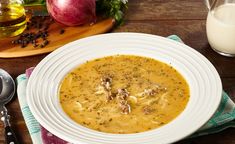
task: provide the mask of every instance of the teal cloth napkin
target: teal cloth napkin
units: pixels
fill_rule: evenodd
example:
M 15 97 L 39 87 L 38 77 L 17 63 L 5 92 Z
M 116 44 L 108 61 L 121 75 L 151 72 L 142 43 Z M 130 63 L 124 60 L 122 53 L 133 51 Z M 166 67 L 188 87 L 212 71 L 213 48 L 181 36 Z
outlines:
M 222 99 L 220 104 L 216 112 L 210 120 L 196 132 L 192 135 L 189 137 L 193 137 L 205 135 L 219 132 L 227 128 L 231 127 L 235 127 L 235 105 L 234 103 L 224 91 L 222 94 Z M 28 78 L 27 78 L 26 74 L 22 74 L 17 77 L 17 92 L 20 105 L 23 116 L 28 129 L 31 137 L 34 144 L 43 144 L 42 140 L 40 126 L 32 114 L 28 106 L 26 99 L 26 90 Z M 167 38 L 180 42 L 184 43 L 183 42 L 179 37 L 175 35 L 172 35 Z
M 26 74 L 22 74 L 18 76 L 16 80 L 17 80 L 17 94 L 21 110 L 27 127 L 32 140 L 33 144 L 42 144 L 41 132 L 40 125 L 36 120 L 32 114 L 27 103 L 26 96 L 26 90 L 28 79 L 26 76 Z

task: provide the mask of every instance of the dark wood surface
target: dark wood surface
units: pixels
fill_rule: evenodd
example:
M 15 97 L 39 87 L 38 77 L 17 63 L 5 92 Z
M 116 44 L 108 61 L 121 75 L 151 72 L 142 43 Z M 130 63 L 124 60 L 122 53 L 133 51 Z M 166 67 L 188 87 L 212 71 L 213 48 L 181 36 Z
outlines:
M 163 36 L 167 36 L 173 34 L 180 36 L 185 43 L 195 49 L 209 59 L 218 71 L 222 80 L 224 90 L 231 94 L 231 98 L 235 101 L 235 58 L 229 58 L 221 56 L 213 51 L 210 47 L 207 40 L 205 22 L 206 24 L 207 9 L 202 0 L 133 0 L 129 0 L 129 8 L 126 15 L 126 20 L 124 24 L 110 32 L 140 32 L 153 34 Z M 6 70 L 15 78 L 20 74 L 24 73 L 25 69 L 37 65 L 46 55 L 42 55 L 23 58 L 5 59 L 0 59 L 0 67 Z M 17 97 L 15 97 L 11 103 L 7 107 L 12 117 L 11 121 L 16 133 L 22 144 L 30 144 L 32 143 L 25 125 L 19 106 Z M 195 138 L 178 142 L 178 144 L 235 144 L 235 129 L 230 128 L 219 133 Z M 0 123 L 0 144 L 4 143 L 3 123 Z

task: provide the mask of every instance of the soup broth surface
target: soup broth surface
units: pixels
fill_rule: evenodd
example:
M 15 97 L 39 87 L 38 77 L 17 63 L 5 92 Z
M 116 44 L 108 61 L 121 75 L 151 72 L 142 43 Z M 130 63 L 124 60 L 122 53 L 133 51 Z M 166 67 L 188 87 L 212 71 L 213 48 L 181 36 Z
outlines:
M 143 132 L 157 128 L 168 123 L 178 116 L 184 109 L 189 99 L 189 87 L 186 81 L 178 71 L 169 65 L 153 59 L 144 57 L 128 55 L 117 55 L 97 59 L 89 61 L 79 66 L 67 74 L 61 83 L 61 86 L 59 92 L 60 102 L 64 111 L 68 116 L 79 124 L 98 131 L 110 133 L 117 133 L 122 134 Z

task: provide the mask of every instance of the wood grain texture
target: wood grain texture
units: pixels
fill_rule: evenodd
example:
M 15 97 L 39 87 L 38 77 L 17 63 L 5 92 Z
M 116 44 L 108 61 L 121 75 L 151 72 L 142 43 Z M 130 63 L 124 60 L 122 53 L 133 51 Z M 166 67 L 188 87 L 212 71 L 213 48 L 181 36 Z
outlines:
M 188 20 L 195 19 L 205 19 L 207 15 L 207 8 L 204 3 L 204 0 L 176 0 L 129 0 L 129 10 L 127 11 L 127 15 L 126 15 L 129 20 L 159 20 L 175 20 L 190 19 Z
M 39 48 L 41 47 L 34 48 L 32 44 L 30 44 L 26 47 L 22 49 L 21 45 L 16 45 L 12 44 L 12 41 L 17 38 L 8 38 L 1 40 L 0 41 L 0 57 L 3 58 L 23 57 L 28 56 L 36 55 L 51 52 L 67 43 L 71 42 L 75 40 L 94 35 L 104 33 L 108 31 L 114 26 L 114 22 L 116 22 L 112 19 L 108 19 L 100 21 L 93 25 L 87 25 L 76 27 L 66 27 L 54 22 L 50 27 L 48 30 L 49 34 L 48 38 L 51 42 L 44 48 Z M 62 29 L 66 30 L 64 34 L 60 34 L 60 32 L 61 28 Z
M 235 58 L 227 58 L 219 55 L 212 50 L 209 45 L 206 37 L 205 26 L 207 11 L 202 0 L 133 0 L 129 0 L 129 8 L 127 12 L 125 24 L 112 31 L 114 32 L 140 32 L 166 36 L 173 34 L 179 35 L 186 44 L 198 51 L 210 60 L 220 74 L 222 81 L 224 90 L 232 94 L 231 97 L 235 102 Z M 39 61 L 43 59 L 47 54 L 22 58 L 2 59 L 0 57 L 0 67 L 5 69 L 12 74 L 14 78 L 25 71 L 26 68 L 37 65 Z M 217 134 L 213 134 L 192 139 L 177 142 L 177 144 L 235 144 L 235 129 L 231 128 Z M 12 116 L 12 124 L 17 131 L 16 133 L 22 144 L 30 144 L 32 143 L 22 117 L 17 98 L 15 97 L 11 103 L 7 106 Z M 3 125 L 0 123 L 0 144 L 4 144 Z

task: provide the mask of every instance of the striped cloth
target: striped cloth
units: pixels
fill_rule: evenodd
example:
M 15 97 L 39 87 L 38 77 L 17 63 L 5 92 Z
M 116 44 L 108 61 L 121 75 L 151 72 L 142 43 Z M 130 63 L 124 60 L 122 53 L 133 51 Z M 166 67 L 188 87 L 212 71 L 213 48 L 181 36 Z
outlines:
M 50 143 L 59 144 L 69 144 L 69 143 L 55 136 L 45 129 L 45 128 L 41 127 L 32 114 L 28 106 L 26 99 L 26 88 L 28 80 L 29 77 L 33 69 L 34 68 L 30 68 L 26 70 L 26 74 L 22 74 L 17 77 L 17 92 L 20 105 L 23 116 L 31 137 L 33 142 L 33 144 L 52 144 Z M 196 132 L 188 138 L 190 138 L 205 135 L 219 132 L 227 128 L 231 127 L 235 127 L 235 105 L 234 103 L 224 91 L 222 94 L 222 99 L 220 104 L 216 112 L 212 118 L 202 127 Z M 182 41 L 179 37 L 175 35 L 172 35 L 167 38 L 180 42 L 182 42 Z

